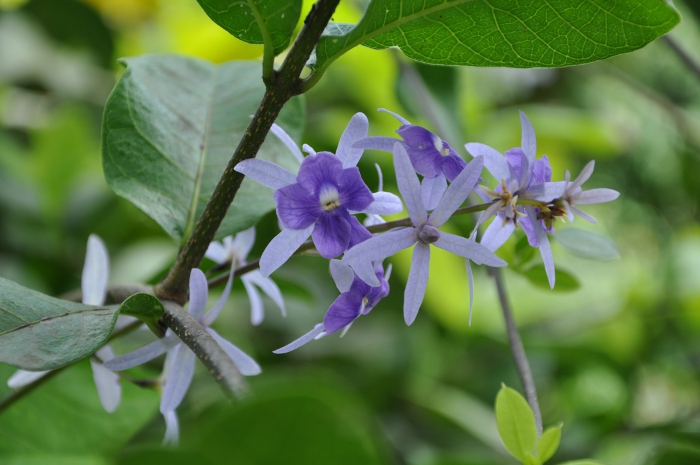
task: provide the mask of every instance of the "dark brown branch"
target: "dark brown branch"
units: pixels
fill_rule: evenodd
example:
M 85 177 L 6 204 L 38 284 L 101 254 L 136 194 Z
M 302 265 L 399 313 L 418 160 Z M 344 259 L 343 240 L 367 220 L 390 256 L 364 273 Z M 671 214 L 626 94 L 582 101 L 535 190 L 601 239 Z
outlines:
M 539 406 L 536 389 L 531 371 L 519 333 L 512 314 L 499 268 L 490 268 L 490 272 L 494 278 L 506 325 L 508 338 L 517 372 L 524 390 L 526 399 L 534 414 L 538 435 L 541 436 L 543 429 L 541 412 Z
M 248 389 L 247 384 L 233 362 L 227 354 L 204 328 L 178 304 L 170 301 L 164 301 L 165 313 L 162 319 L 173 331 L 183 343 L 185 343 L 204 364 L 228 397 L 241 397 L 247 393 Z
M 187 301 L 187 290 L 190 270 L 198 266 L 235 197 L 244 177 L 233 169 L 240 161 L 255 157 L 280 111 L 288 100 L 301 92 L 300 77 L 303 68 L 320 36 L 335 10 L 339 0 L 319 0 L 305 20 L 305 24 L 280 69 L 274 76 L 266 91 L 260 106 L 254 116 L 196 225 L 192 234 L 180 251 L 175 263 L 164 280 L 155 287 L 155 294 L 160 298 L 183 304 Z

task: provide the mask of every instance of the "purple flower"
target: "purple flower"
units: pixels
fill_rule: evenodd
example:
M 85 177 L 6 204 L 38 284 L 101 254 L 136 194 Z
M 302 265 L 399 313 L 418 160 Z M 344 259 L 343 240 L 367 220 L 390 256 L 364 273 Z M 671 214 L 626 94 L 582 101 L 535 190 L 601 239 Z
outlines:
M 239 232 L 235 237 L 230 236 L 224 237 L 222 242 L 212 242 L 207 250 L 205 256 L 220 265 L 230 264 L 230 274 L 240 267 L 246 265 L 246 259 L 255 241 L 255 228 L 252 227 L 244 231 Z M 242 281 L 248 295 L 251 307 L 251 324 L 256 325 L 261 323 L 264 317 L 264 309 L 261 296 L 256 288 L 260 288 L 282 311 L 282 315 L 286 316 L 285 304 L 280 291 L 278 287 L 272 279 L 265 277 L 256 269 L 241 276 Z
M 560 200 L 570 221 L 574 222 L 574 213 L 591 222 L 595 223 L 596 219 L 575 207 L 575 205 L 582 205 L 602 203 L 608 202 L 616 199 L 620 195 L 617 191 L 605 188 L 592 189 L 584 192 L 581 187 L 583 183 L 589 179 L 594 170 L 595 162 L 591 160 L 584 168 L 578 177 L 571 183 L 568 169 L 565 174 L 565 192 Z M 559 202 L 555 200 L 554 202 L 555 206 Z
M 400 115 L 384 109 L 378 111 L 389 113 L 402 123 L 396 132 L 403 139 L 402 144 L 407 152 L 415 171 L 424 177 L 422 184 L 422 191 L 423 201 L 428 210 L 434 209 L 447 187 L 447 180 L 452 182 L 465 167 L 466 163 L 448 143 L 435 134 L 420 126 L 412 124 Z M 391 152 L 397 139 L 386 137 L 369 137 L 356 142 L 352 147 L 381 150 Z
M 130 353 L 109 360 L 103 365 L 110 370 L 121 371 L 147 362 L 167 352 L 163 373 L 165 378 L 160 408 L 167 425 L 165 442 L 177 442 L 178 435 L 175 409 L 179 406 L 187 391 L 194 375 L 195 354 L 168 329 L 164 338 L 155 341 Z M 196 268 L 191 271 L 190 282 L 190 300 L 188 313 L 200 323 L 230 358 L 244 376 L 258 375 L 261 371 L 259 366 L 253 359 L 220 335 L 210 327 L 220 313 L 230 293 L 232 281 L 231 275 L 222 295 L 213 307 L 204 314 L 208 296 L 208 284 L 203 272 Z
M 522 226 L 531 246 L 539 248 L 551 287 L 555 283 L 554 263 L 547 233 L 538 217 L 539 213 L 535 206 L 528 204 L 518 204 L 519 201 L 535 201 L 548 203 L 563 194 L 565 187 L 564 182 L 551 182 L 551 167 L 546 156 L 536 160 L 536 142 L 534 130 L 526 115 L 521 110 L 520 115 L 522 130 L 521 147 L 508 150 L 504 156 L 491 147 L 477 143 L 466 144 L 466 149 L 475 157 L 482 156 L 487 170 L 501 183 L 495 189 L 479 188 L 484 192 L 497 201 L 482 214 L 479 223 L 486 221 L 492 214 L 497 216 L 486 230 L 480 243 L 495 251 L 509 238 L 518 225 Z
M 87 250 L 82 275 L 81 287 L 83 296 L 82 303 L 87 305 L 100 306 L 104 304 L 109 272 L 109 259 L 106 247 L 101 239 L 97 235 L 91 234 L 88 239 Z M 93 373 L 93 377 L 101 404 L 108 413 L 114 412 L 120 403 L 121 397 L 121 388 L 119 376 L 91 358 L 90 362 Z M 17 370 L 8 381 L 8 386 L 12 388 L 18 388 L 34 382 L 50 372 L 48 371 L 33 372 L 22 370 Z M 105 345 L 94 354 L 104 363 L 114 357 L 113 351 L 109 345 Z M 125 319 L 133 321 L 133 318 L 120 316 L 117 326 L 121 326 Z
M 388 295 L 389 291 L 388 279 L 391 273 L 391 265 L 389 265 L 385 276 L 383 266 L 376 266 L 375 275 L 380 284 L 373 288 L 353 274 L 352 269 L 338 260 L 332 260 L 330 267 L 332 276 L 341 294 L 335 300 L 327 312 L 322 323 L 315 326 L 312 330 L 291 343 L 273 352 L 277 354 L 287 353 L 304 345 L 312 340 L 321 338 L 343 329 L 342 337 L 356 319 L 367 314 L 377 305 L 380 300 Z
M 271 241 L 260 259 L 260 273 L 266 278 L 287 260 L 311 234 L 315 247 L 324 258 L 335 258 L 353 245 L 371 236 L 352 214 L 356 213 L 379 214 L 397 213 L 402 210 L 400 199 L 393 194 L 382 192 L 373 195 L 362 179 L 356 165 L 364 150 L 351 147 L 357 139 L 366 137 L 368 124 L 365 115 L 358 113 L 351 120 L 341 137 L 336 155 L 329 152 L 314 153 L 312 149 L 307 149 L 313 154 L 303 159 L 297 176 L 275 164 L 257 159 L 244 160 L 236 166 L 236 170 L 275 190 L 274 195 L 277 205 L 277 213 L 283 228 L 282 232 Z
M 373 266 L 401 250 L 415 245 L 410 272 L 404 295 L 404 315 L 406 323 L 410 325 L 415 319 L 423 299 L 427 285 L 431 244 L 478 263 L 493 266 L 506 266 L 505 262 L 496 256 L 492 251 L 480 244 L 462 237 L 439 231 L 439 227 L 443 225 L 466 199 L 478 180 L 483 161 L 481 157 L 474 158 L 453 181 L 434 210 L 429 215 L 424 205 L 420 185 L 404 145 L 398 142 L 394 145 L 394 163 L 398 186 L 406 204 L 413 227 L 406 228 L 375 236 L 355 246 L 346 252 L 342 261 L 352 267 L 359 278 L 371 286 L 379 286 L 380 283 Z

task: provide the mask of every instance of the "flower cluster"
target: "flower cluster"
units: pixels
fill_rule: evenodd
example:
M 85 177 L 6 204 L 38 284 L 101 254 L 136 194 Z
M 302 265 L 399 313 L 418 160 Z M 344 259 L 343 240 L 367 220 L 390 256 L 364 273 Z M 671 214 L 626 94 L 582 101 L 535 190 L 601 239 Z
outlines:
M 567 171 L 564 181 L 552 182 L 552 168 L 546 155 L 537 159 L 535 132 L 528 118 L 521 112 L 522 137 L 521 146 L 509 150 L 503 155 L 487 145 L 469 142 L 465 147 L 473 159 L 468 163 L 445 141 L 435 134 L 388 110 L 379 109 L 392 115 L 401 123 L 397 131 L 400 139 L 382 136 L 368 137 L 367 117 L 359 113 L 354 116 L 343 134 L 336 154 L 303 148 L 310 155 L 303 159 L 299 149 L 279 126 L 272 130 L 302 162 L 297 176 L 270 162 L 254 159 L 240 162 L 236 170 L 273 189 L 282 231 L 265 250 L 260 261 L 261 275 L 267 276 L 282 265 L 311 235 L 315 247 L 322 256 L 330 259 L 343 255 L 342 260 L 331 260 L 331 272 L 341 294 L 329 309 L 323 321 L 301 338 L 275 352 L 288 352 L 314 339 L 349 327 L 356 318 L 368 312 L 389 290 L 381 262 L 402 249 L 413 247 L 412 263 L 404 296 L 404 319 L 409 325 L 415 320 L 427 287 L 431 244 L 464 258 L 473 302 L 473 282 L 470 262 L 496 267 L 508 265 L 494 254 L 518 227 L 522 227 L 531 246 L 539 248 L 551 288 L 555 283 L 554 264 L 548 235 L 554 233 L 554 220 L 558 217 L 573 219 L 574 213 L 594 221 L 575 206 L 614 200 L 619 194 L 609 189 L 582 191 L 581 186 L 592 174 L 592 161 L 574 182 Z M 385 233 L 372 235 L 354 216 L 357 212 L 366 214 L 365 226 L 384 223 L 380 215 L 400 212 L 401 201 L 382 191 L 371 196 L 356 167 L 364 148 L 392 152 L 398 188 L 409 215 L 410 224 L 403 223 Z M 477 243 L 475 233 L 466 238 L 447 233 L 439 229 L 465 202 L 473 190 L 483 201 L 477 226 L 494 218 Z M 483 167 L 499 182 L 494 188 L 478 185 Z

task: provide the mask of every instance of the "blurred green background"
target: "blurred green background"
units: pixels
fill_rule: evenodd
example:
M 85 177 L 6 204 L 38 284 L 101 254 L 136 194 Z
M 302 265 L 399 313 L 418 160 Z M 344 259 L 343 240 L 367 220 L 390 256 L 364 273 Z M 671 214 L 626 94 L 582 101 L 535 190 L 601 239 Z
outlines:
M 378 107 L 392 109 L 439 132 L 465 157 L 464 142 L 479 141 L 503 151 L 520 144 L 519 108 L 528 114 L 537 132 L 539 153 L 549 155 L 557 181 L 568 168 L 574 176 L 593 158 L 597 169 L 586 187 L 610 187 L 622 193 L 616 202 L 586 209 L 600 221 L 594 226 L 577 218 L 575 225 L 613 238 L 622 250 L 622 260 L 599 263 L 574 257 L 554 242 L 555 265 L 578 279 L 578 288 L 541 289 L 512 269 L 503 273 L 538 388 L 545 426 L 564 422 L 562 445 L 551 463 L 589 456 L 614 465 L 673 465 L 700 463 L 700 90 L 700 81 L 662 39 L 635 53 L 584 66 L 555 70 L 465 69 L 414 66 L 394 52 L 357 48 L 341 58 L 307 96 L 308 114 L 305 141 L 317 150 L 333 150 L 349 118 L 359 110 L 369 115 L 371 135 L 391 135 L 398 125 L 389 115 L 375 112 Z M 112 416 L 101 409 L 86 361 L 65 371 L 0 414 L 0 464 L 353 464 L 480 465 L 516 463 L 506 454 L 495 429 L 492 404 L 502 382 L 519 389 L 493 282 L 483 269 L 477 269 L 474 324 L 467 326 L 468 292 L 463 260 L 434 249 L 428 293 L 417 321 L 408 329 L 402 320 L 402 295 L 410 257 L 405 252 L 393 258 L 392 292 L 369 316 L 358 320 L 344 338 L 327 337 L 285 356 L 271 353 L 314 327 L 337 294 L 322 258 L 296 256 L 275 275 L 289 306 L 286 320 L 266 299 L 267 316 L 261 327 L 251 327 L 247 297 L 240 282 L 215 328 L 258 360 L 264 373 L 250 380 L 253 396 L 230 406 L 201 365 L 180 412 L 182 446 L 160 448 L 165 426 L 158 411 L 159 393 L 124 382 L 123 403 Z M 237 41 L 209 20 L 194 0 L 0 0 L 0 276 L 54 296 L 78 287 L 87 236 L 94 231 L 105 240 L 111 255 L 111 283 L 152 281 L 172 262 L 178 248 L 154 222 L 109 190 L 101 173 L 100 128 L 103 103 L 122 70 L 115 59 L 145 53 L 177 52 L 214 60 L 259 59 L 262 48 Z M 690 0 L 676 3 L 684 20 L 671 36 L 700 63 L 700 6 Z M 385 189 L 396 192 L 389 154 L 368 151 L 359 165 L 370 188 L 376 186 L 375 162 L 385 170 Z M 278 230 L 273 213 L 259 222 L 255 258 Z M 416 71 L 433 90 L 433 122 L 416 96 Z M 520 232 L 498 253 L 513 263 L 540 260 L 516 246 Z M 359 21 L 364 2 L 343 1 L 333 19 L 343 22 Z M 154 338 L 145 330 L 113 344 L 120 354 Z M 159 376 L 162 359 L 130 372 L 139 379 Z M 449 223 L 453 231 L 467 235 L 474 219 L 461 217 Z M 0 365 L 0 397 L 10 392 L 4 382 L 15 369 Z

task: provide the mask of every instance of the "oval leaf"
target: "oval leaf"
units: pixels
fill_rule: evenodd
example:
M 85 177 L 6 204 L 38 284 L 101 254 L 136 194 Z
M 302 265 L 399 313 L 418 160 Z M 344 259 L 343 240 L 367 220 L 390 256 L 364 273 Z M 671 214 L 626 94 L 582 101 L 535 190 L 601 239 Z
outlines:
M 130 201 L 161 225 L 166 232 L 178 242 L 184 240 L 204 208 L 261 100 L 265 89 L 260 77 L 260 63 L 237 61 L 216 65 L 202 60 L 172 55 L 146 55 L 125 60 L 127 68 L 107 101 L 103 121 L 102 147 L 105 178 L 114 192 Z M 217 239 L 248 228 L 275 206 L 270 189 L 245 178 L 217 233 Z M 270 136 L 258 153 L 258 157 L 278 164 L 297 173 L 299 164 L 282 142 Z M 304 116 L 303 99 L 295 98 L 288 102 L 277 121 L 290 135 L 298 140 L 302 131 Z
M 24 370 L 37 371 L 56 369 L 82 359 L 91 355 L 107 341 L 115 324 L 118 313 L 116 307 L 96 307 L 57 299 L 23 287 L 11 281 L 0 278 L 0 362 L 9 364 Z
M 604 236 L 584 230 L 575 228 L 569 228 L 559 231 L 553 236 L 561 246 L 569 252 L 575 255 L 583 258 L 606 261 L 613 260 L 621 258 L 621 251 L 615 242 Z
M 163 305 L 155 296 L 145 293 L 136 293 L 125 300 L 119 308 L 120 314 L 130 315 L 142 319 L 158 319 L 164 314 L 165 310 Z
M 569 292 L 574 291 L 580 288 L 580 284 L 576 277 L 566 271 L 559 269 L 555 269 L 555 287 L 551 290 L 562 292 Z M 532 267 L 520 273 L 525 277 L 533 284 L 538 287 L 545 289 L 550 290 L 550 287 L 546 272 L 544 265 L 540 264 Z
M 568 0 L 514 2 L 508 0 L 408 0 L 401 2 L 389 0 L 373 0 L 362 19 L 355 28 L 342 36 L 330 35 L 323 37 L 317 46 L 316 67 L 324 67 L 350 49 L 360 44 L 377 49 L 397 46 L 409 57 L 425 63 L 453 65 L 515 67 L 560 67 L 587 63 L 638 49 L 672 29 L 680 20 L 678 13 L 661 0 L 618 0 L 613 2 Z
M 550 459 L 558 449 L 560 442 L 562 425 L 547 428 L 543 433 L 537 445 L 537 456 L 542 463 L 543 463 Z
M 497 426 L 502 440 L 507 449 L 515 458 L 524 463 L 531 456 L 537 444 L 537 432 L 534 415 L 526 400 L 516 391 L 503 385 L 497 396 L 495 405 Z
M 213 21 L 235 37 L 245 42 L 253 44 L 264 44 L 264 34 L 268 34 L 276 55 L 280 53 L 287 48 L 301 13 L 303 0 L 197 0 L 201 7 Z

